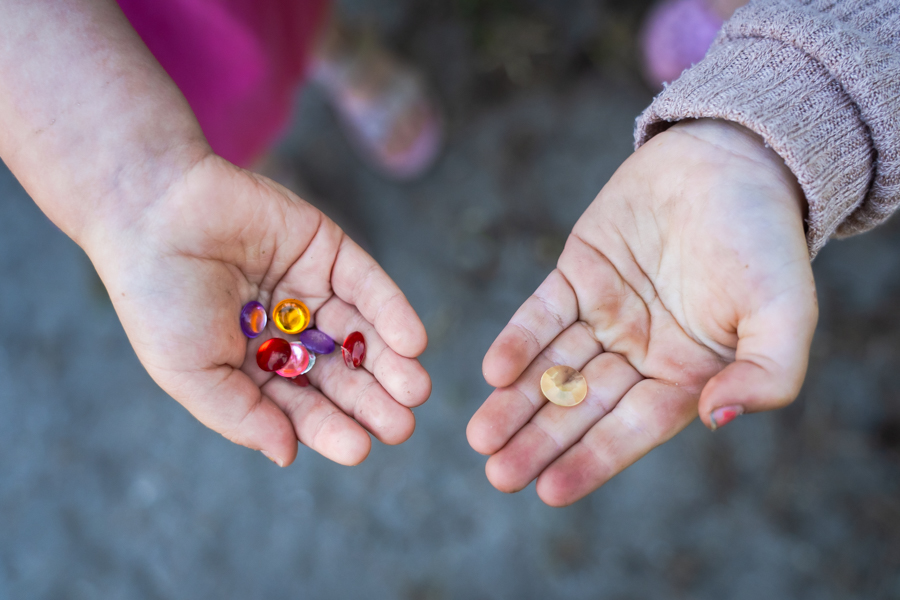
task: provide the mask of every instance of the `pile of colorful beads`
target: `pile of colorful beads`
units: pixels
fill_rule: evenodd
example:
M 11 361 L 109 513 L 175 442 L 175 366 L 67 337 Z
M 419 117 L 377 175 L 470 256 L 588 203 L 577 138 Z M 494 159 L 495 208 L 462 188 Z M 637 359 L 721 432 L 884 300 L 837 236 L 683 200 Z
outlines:
M 325 333 L 316 329 L 307 329 L 310 322 L 310 311 L 302 301 L 295 299 L 287 299 L 278 303 L 272 311 L 272 320 L 281 332 L 288 334 L 299 334 L 299 341 L 290 342 L 281 338 L 272 338 L 263 343 L 258 349 L 256 358 L 258 366 L 264 371 L 276 373 L 302 387 L 309 386 L 309 381 L 306 375 L 315 365 L 317 355 L 329 354 L 335 350 L 335 341 Z M 256 338 L 262 333 L 268 322 L 268 316 L 262 304 L 252 300 L 243 307 L 240 316 L 240 325 L 243 332 L 248 338 Z M 355 331 L 347 336 L 341 348 L 344 362 L 351 369 L 359 368 L 364 360 L 366 352 L 366 345 L 363 333 Z

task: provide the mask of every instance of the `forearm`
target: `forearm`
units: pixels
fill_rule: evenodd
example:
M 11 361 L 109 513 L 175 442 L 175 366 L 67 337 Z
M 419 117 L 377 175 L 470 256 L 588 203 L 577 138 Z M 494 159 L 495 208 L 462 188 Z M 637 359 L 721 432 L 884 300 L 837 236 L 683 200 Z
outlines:
M 185 99 L 140 40 L 113 0 L 8 0 L 0 4 L 0 156 L 36 202 L 57 225 L 84 248 L 108 230 L 128 228 L 142 212 L 159 199 L 186 170 L 210 151 Z

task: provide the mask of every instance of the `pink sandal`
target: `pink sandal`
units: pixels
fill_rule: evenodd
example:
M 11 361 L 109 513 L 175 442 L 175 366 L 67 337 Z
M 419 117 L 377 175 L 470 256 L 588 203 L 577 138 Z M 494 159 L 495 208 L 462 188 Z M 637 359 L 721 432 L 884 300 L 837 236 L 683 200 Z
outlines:
M 411 67 L 398 61 L 370 38 L 349 44 L 343 32 L 326 33 L 325 49 L 318 53 L 310 71 L 311 79 L 325 90 L 351 141 L 363 158 L 374 167 L 392 179 L 407 180 L 420 176 L 435 162 L 443 143 L 443 126 L 439 111 L 431 100 L 421 79 Z

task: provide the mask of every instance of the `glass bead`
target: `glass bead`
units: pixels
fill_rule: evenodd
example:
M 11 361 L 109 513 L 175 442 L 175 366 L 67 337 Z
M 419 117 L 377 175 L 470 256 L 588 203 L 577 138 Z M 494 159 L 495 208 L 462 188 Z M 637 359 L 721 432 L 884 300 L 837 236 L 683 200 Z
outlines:
M 292 378 L 298 375 L 305 374 L 311 361 L 311 353 L 299 342 L 290 342 L 291 356 L 287 363 L 280 369 L 276 371 L 278 375 L 288 378 Z
M 342 353 L 345 364 L 350 368 L 358 368 L 362 363 L 366 354 L 366 345 L 364 337 L 361 332 L 356 331 L 347 336 L 342 345 Z
M 261 344 L 256 357 L 258 366 L 263 370 L 269 372 L 277 371 L 285 366 L 288 362 L 292 355 L 292 351 L 290 343 L 283 339 L 279 338 L 273 338 Z
M 317 354 L 329 354 L 333 352 L 335 347 L 335 341 L 328 335 L 314 328 L 304 330 L 299 337 L 300 342 L 304 344 L 309 350 Z
M 255 338 L 259 336 L 265 328 L 268 320 L 267 314 L 263 305 L 256 301 L 251 301 L 243 306 L 240 316 L 240 325 L 243 332 L 248 338 Z
M 312 352 L 309 352 L 309 362 L 306 368 L 301 374 L 305 375 L 307 373 L 312 369 L 315 364 L 316 360 L 316 354 Z
M 586 396 L 588 387 L 585 377 L 578 371 L 568 366 L 559 365 L 550 368 L 542 375 L 540 384 L 543 395 L 551 402 L 557 405 L 568 407 L 574 406 L 583 401 Z
M 282 331 L 289 334 L 297 334 L 301 332 L 309 325 L 310 319 L 310 313 L 308 308 L 302 301 L 295 299 L 287 299 L 278 303 L 274 309 L 272 314 L 273 320 L 277 327 Z
M 311 384 L 307 376 L 303 374 L 301 374 L 294 377 L 288 379 L 293 383 L 299 387 L 307 387 Z

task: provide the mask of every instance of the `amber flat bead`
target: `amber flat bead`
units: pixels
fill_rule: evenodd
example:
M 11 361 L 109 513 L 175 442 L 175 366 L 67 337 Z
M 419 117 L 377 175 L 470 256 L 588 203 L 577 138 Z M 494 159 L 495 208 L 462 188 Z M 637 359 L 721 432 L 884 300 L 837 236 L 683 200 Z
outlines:
M 588 388 L 585 377 L 578 371 L 568 366 L 560 365 L 549 368 L 542 376 L 540 384 L 543 395 L 551 402 L 557 405 L 568 407 L 574 406 L 583 401 L 586 396 Z

